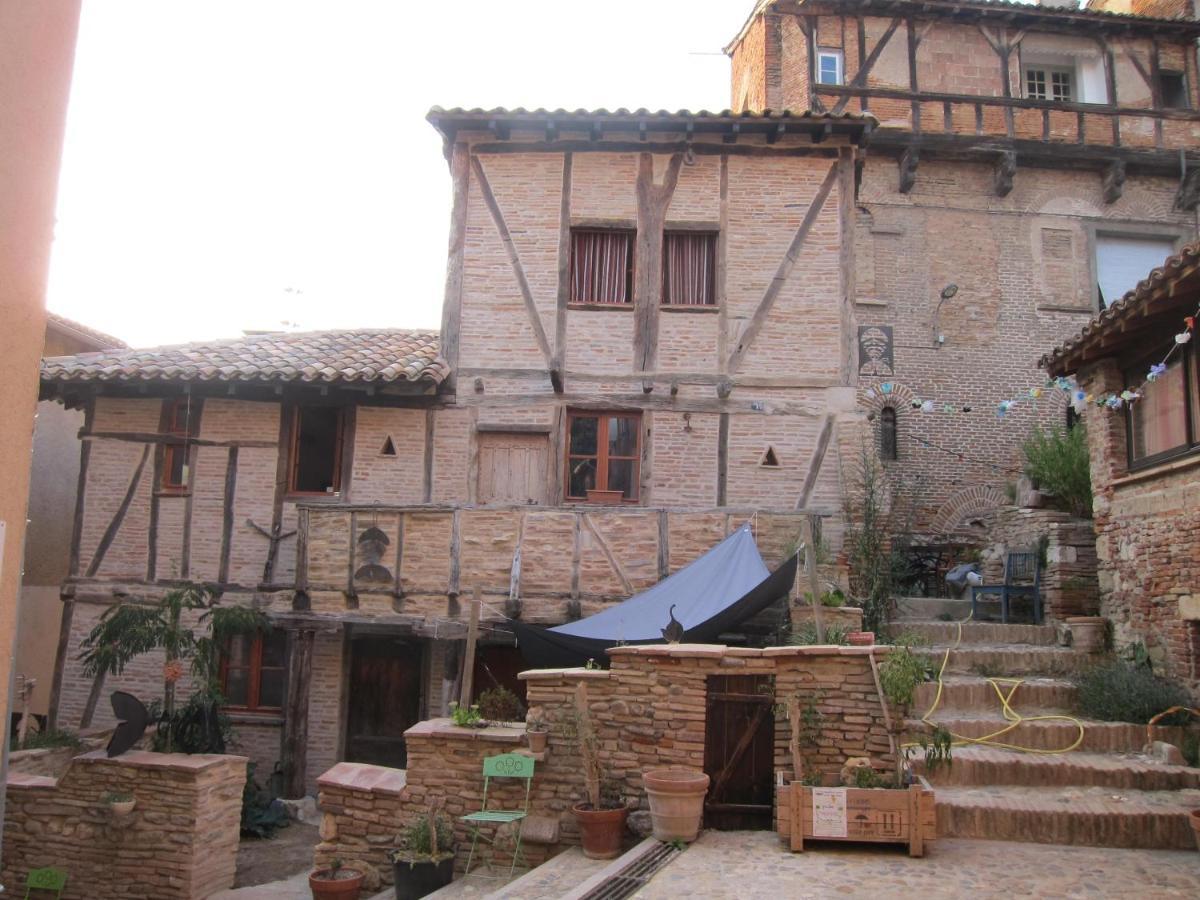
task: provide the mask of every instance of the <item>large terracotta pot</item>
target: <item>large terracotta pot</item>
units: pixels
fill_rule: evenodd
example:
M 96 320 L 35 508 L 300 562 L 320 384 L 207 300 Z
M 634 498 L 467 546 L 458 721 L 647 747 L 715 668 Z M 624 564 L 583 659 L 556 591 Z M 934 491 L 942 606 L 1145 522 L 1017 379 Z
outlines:
M 339 869 L 336 873 L 329 868 L 317 870 L 309 875 L 309 883 L 313 900 L 358 900 L 365 874 L 355 869 L 345 868 Z
M 853 631 L 846 634 L 847 643 L 851 646 L 873 646 L 875 642 L 875 634 L 871 631 Z
M 1068 617 L 1064 620 L 1070 629 L 1072 646 L 1078 653 L 1097 653 L 1103 651 L 1106 641 L 1107 620 L 1101 616 L 1081 616 L 1077 617 Z
M 643 772 L 643 781 L 649 800 L 653 832 L 653 836 L 660 841 L 667 842 L 676 841 L 691 842 L 697 838 L 702 821 L 704 801 L 710 781 L 709 776 L 702 771 L 691 769 L 660 769 Z
M 629 811 L 627 807 L 612 809 L 594 809 L 588 804 L 580 804 L 572 808 L 580 827 L 583 853 L 587 857 L 593 859 L 613 859 L 620 855 L 625 822 Z
M 1198 851 L 1200 851 L 1200 809 L 1194 809 L 1189 812 L 1189 822 L 1192 828 L 1194 837 Z
M 547 746 L 548 732 L 544 731 L 528 731 L 526 733 L 529 749 L 533 752 L 544 752 Z

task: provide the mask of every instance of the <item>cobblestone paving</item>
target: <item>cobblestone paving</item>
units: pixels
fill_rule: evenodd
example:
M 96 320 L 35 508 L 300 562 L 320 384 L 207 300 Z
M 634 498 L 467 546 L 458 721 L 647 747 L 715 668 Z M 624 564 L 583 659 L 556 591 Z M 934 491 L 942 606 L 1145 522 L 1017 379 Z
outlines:
M 973 900 L 1018 897 L 1053 898 L 1200 898 L 1200 853 L 1187 851 L 1114 849 L 992 841 L 942 839 L 929 847 L 923 859 L 910 859 L 902 846 L 817 844 L 804 853 L 792 854 L 783 848 L 777 836 L 769 832 L 708 832 L 634 896 L 636 900 L 743 900 L 782 900 L 786 898 L 869 898 L 873 900 L 896 898 L 969 898 Z

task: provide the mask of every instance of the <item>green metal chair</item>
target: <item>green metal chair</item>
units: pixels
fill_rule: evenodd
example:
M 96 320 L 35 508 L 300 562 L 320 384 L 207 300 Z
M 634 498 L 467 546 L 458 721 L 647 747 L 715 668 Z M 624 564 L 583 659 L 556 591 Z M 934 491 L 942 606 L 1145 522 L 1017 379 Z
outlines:
M 27 888 L 24 900 L 29 900 L 32 891 L 53 891 L 56 898 L 60 898 L 68 879 L 68 873 L 56 868 L 48 867 L 29 871 L 27 878 Z
M 483 763 L 484 787 L 481 811 L 462 816 L 460 820 L 466 822 L 472 831 L 472 843 L 464 878 L 470 871 L 473 857 L 479 838 L 494 845 L 496 839 L 494 834 L 490 836 L 481 832 L 481 826 L 492 825 L 498 826 L 512 822 L 520 822 L 528 816 L 531 783 L 534 774 L 535 760 L 529 757 L 514 753 L 508 753 L 486 758 Z M 489 789 L 493 778 L 506 778 L 523 779 L 525 783 L 525 796 L 523 809 L 518 810 L 489 809 L 488 804 Z M 510 868 L 509 877 L 513 876 L 519 855 L 527 869 L 530 865 L 521 850 L 521 829 L 518 825 L 512 864 Z

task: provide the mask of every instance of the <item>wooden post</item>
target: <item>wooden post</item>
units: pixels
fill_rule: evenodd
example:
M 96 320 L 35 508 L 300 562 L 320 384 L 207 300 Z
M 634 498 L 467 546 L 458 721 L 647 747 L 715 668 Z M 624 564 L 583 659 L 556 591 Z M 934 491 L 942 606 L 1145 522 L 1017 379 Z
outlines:
M 805 559 L 811 595 L 810 600 L 813 612 L 817 644 L 823 643 L 824 637 L 818 579 L 816 549 L 814 543 L 814 533 L 811 516 L 806 516 L 802 522 L 802 533 L 805 546 Z
M 788 701 L 788 713 L 790 728 L 790 737 L 789 748 L 792 756 L 793 772 L 793 780 L 796 785 L 795 790 L 799 790 L 799 784 L 803 777 L 803 765 L 801 757 L 800 720 L 801 713 L 799 700 L 794 698 Z
M 463 664 L 462 686 L 459 700 L 460 706 L 470 706 L 472 697 L 473 683 L 473 671 L 474 667 L 480 615 L 482 603 L 481 598 L 481 590 L 477 585 L 473 590 Z

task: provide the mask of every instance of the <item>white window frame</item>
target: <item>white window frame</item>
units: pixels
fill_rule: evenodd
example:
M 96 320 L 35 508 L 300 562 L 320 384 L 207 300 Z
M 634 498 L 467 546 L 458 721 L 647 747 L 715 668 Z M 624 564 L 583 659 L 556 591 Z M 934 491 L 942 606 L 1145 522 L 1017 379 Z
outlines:
M 1063 102 L 1076 103 L 1080 102 L 1080 80 L 1077 68 L 1067 65 L 1036 62 L 1025 62 L 1022 68 L 1022 93 L 1028 99 L 1035 99 L 1053 102 Z M 1052 80 L 1054 74 L 1064 74 L 1069 77 L 1070 97 L 1066 99 L 1058 99 L 1053 96 Z M 1040 97 L 1034 96 L 1029 89 L 1029 76 L 1031 72 L 1039 72 L 1044 75 L 1045 81 L 1046 96 Z
M 841 85 L 845 84 L 844 69 L 844 56 L 842 50 L 833 48 L 817 48 L 816 80 L 818 85 Z M 822 77 L 823 69 L 823 60 L 827 57 L 831 57 L 835 62 L 835 82 L 824 81 Z

